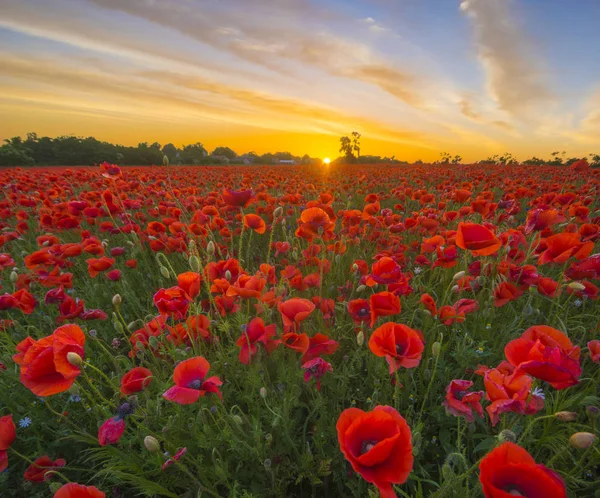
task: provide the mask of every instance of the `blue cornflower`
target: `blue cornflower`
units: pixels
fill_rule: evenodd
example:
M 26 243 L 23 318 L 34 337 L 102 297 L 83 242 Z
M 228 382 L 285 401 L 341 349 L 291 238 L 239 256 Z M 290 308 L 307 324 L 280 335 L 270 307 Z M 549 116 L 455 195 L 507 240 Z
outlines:
M 32 423 L 32 422 L 31 418 L 26 416 L 19 421 L 19 427 L 21 428 L 25 428 L 29 427 Z

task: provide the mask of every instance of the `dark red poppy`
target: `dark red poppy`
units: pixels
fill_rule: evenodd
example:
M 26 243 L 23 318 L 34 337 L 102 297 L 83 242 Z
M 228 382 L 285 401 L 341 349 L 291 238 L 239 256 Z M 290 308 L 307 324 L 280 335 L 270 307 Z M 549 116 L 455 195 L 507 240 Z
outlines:
M 377 319 L 382 316 L 390 316 L 398 314 L 401 312 L 401 305 L 400 298 L 392 292 L 385 291 L 370 295 L 370 308 L 371 318 L 370 325 L 372 328 Z
M 511 496 L 524 496 L 534 498 L 567 498 L 565 485 L 559 474 L 537 463 L 526 450 L 510 442 L 505 442 L 486 455 L 479 464 L 480 473 L 479 477 L 485 498 L 507 498 Z
M 331 355 L 340 347 L 338 342 L 321 333 L 318 333 L 309 339 L 309 347 L 301 359 L 301 363 L 305 363 L 313 359 L 322 355 Z
M 258 344 L 262 344 L 267 352 L 270 353 L 282 342 L 273 338 L 276 334 L 276 328 L 275 324 L 265 326 L 263 321 L 260 317 L 256 317 L 249 322 L 242 334 L 235 344 L 240 348 L 239 361 L 244 364 L 248 364 L 251 359 L 257 352 Z
M 502 246 L 501 241 L 497 239 L 492 231 L 482 225 L 471 223 L 464 223 L 460 222 L 458 226 L 455 243 L 459 247 L 466 250 L 470 250 L 473 255 L 478 256 L 485 256 L 493 254 Z
M 285 332 L 294 331 L 299 331 L 300 323 L 304 320 L 314 311 L 315 307 L 314 303 L 308 299 L 300 298 L 293 298 L 283 302 L 279 302 L 277 306 L 282 318 Z
M 114 258 L 108 258 L 103 256 L 103 257 L 97 259 L 95 258 L 91 258 L 86 260 L 88 267 L 88 271 L 90 278 L 94 278 L 100 273 L 107 270 L 113 266 L 115 262 Z
M 587 348 L 588 346 L 589 353 L 591 360 L 595 363 L 600 363 L 600 340 L 592 340 L 587 343 Z
M 69 483 L 64 485 L 59 489 L 55 493 L 53 498 L 105 498 L 105 493 L 104 493 L 93 486 L 86 486 L 75 483 Z
M 24 474 L 24 479 L 31 482 L 42 483 L 49 477 L 45 475 L 50 471 L 58 469 L 62 467 L 66 464 L 66 460 L 62 459 L 58 459 L 54 461 L 49 456 L 42 456 L 37 458 L 34 462 L 29 465 Z
M 367 277 L 365 284 L 372 287 L 377 284 L 385 284 L 396 283 L 401 278 L 402 274 L 400 266 L 391 258 L 387 257 L 384 257 L 372 265 L 371 273 Z
M 378 489 L 382 498 L 396 498 L 392 484 L 403 484 L 407 479 L 413 467 L 412 441 L 410 428 L 404 419 L 394 408 L 387 406 L 377 406 L 372 412 L 365 412 L 356 408 L 345 409 L 340 416 L 336 425 L 340 449 L 355 471 L 368 482 L 373 483 Z
M 161 289 L 154 294 L 153 301 L 161 314 L 167 316 L 171 316 L 176 319 L 182 320 L 186 317 L 191 301 L 189 296 L 181 287 L 176 286 L 168 289 Z
M 305 370 L 304 377 L 304 382 L 308 383 L 312 377 L 316 380 L 316 387 L 318 391 L 321 387 L 321 378 L 328 372 L 334 372 L 331 364 L 319 357 L 317 357 L 303 364 L 301 368 Z
M 538 260 L 538 264 L 542 265 L 548 263 L 564 263 L 572 257 L 578 260 L 583 260 L 589 256 L 594 247 L 594 242 L 581 242 L 581 235 L 577 233 L 564 232 L 559 234 L 553 235 L 545 239 L 546 250 L 541 253 Z
M 164 398 L 179 404 L 191 404 L 196 402 L 201 396 L 205 396 L 208 393 L 215 393 L 222 398 L 219 388 L 222 384 L 221 380 L 215 376 L 207 378 L 206 377 L 211 366 L 205 358 L 198 356 L 181 362 L 175 368 L 173 378 L 176 385 L 167 390 L 163 395 Z
M 474 412 L 483 418 L 484 414 L 483 409 L 480 402 L 484 395 L 484 391 L 467 392 L 473 386 L 473 381 L 463 380 L 452 380 L 446 390 L 446 394 L 445 401 L 442 403 L 447 412 L 455 416 L 463 416 L 469 422 L 474 422 Z
M 572 263 L 570 267 L 565 271 L 565 275 L 570 278 L 579 280 L 586 279 L 600 279 L 600 254 L 595 254 L 586 258 L 581 261 Z
M 245 228 L 254 230 L 256 233 L 261 234 L 265 233 L 266 229 L 266 225 L 264 220 L 259 216 L 255 214 L 246 214 L 243 218 L 243 224 Z
M 130 395 L 141 391 L 147 388 L 151 382 L 153 377 L 152 372 L 148 369 L 144 367 L 135 367 L 121 377 L 121 386 L 120 390 L 123 395 Z
M 120 416 L 116 416 L 105 421 L 99 429 L 98 436 L 98 441 L 101 446 L 105 446 L 118 443 L 124 432 L 126 427 L 124 418 Z
M 522 295 L 523 291 L 510 282 L 502 282 L 494 288 L 494 307 L 501 307 L 516 299 Z
M 364 322 L 368 322 L 371 317 L 370 306 L 369 302 L 365 299 L 357 299 L 348 301 L 348 310 L 355 324 L 360 324 Z
M 285 346 L 293 350 L 303 354 L 307 351 L 310 345 L 310 340 L 308 336 L 304 333 L 300 334 L 292 332 L 282 335 L 282 341 Z
M 222 197 L 225 204 L 236 207 L 246 207 L 252 202 L 253 198 L 253 192 L 250 188 L 249 190 L 236 191 L 228 189 L 224 189 L 222 193 Z
M 424 339 L 422 333 L 405 325 L 391 322 L 387 322 L 375 330 L 371 335 L 369 342 L 369 349 L 377 356 L 385 358 L 389 365 L 390 374 L 392 374 L 401 366 L 405 368 L 414 368 L 418 366 L 420 362 L 424 348 Z

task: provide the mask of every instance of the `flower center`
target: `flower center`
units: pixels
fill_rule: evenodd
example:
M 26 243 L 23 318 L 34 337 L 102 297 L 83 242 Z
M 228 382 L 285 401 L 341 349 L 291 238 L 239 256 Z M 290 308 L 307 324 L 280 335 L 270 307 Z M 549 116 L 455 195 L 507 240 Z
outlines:
M 513 485 L 509 485 L 508 487 L 504 489 L 505 492 L 512 496 L 527 496 L 523 494 L 519 488 Z
M 194 389 L 200 389 L 202 385 L 202 381 L 200 380 L 194 380 L 188 384 L 188 387 Z
M 405 350 L 405 349 L 404 345 L 400 344 L 396 344 L 395 350 L 396 348 L 396 354 L 401 355 Z
M 361 448 L 361 455 L 366 453 L 370 451 L 377 443 L 377 441 L 373 440 L 366 440 L 368 441 L 363 441 Z
M 467 393 L 467 391 L 459 391 L 455 393 L 455 398 L 459 401 L 461 401 Z

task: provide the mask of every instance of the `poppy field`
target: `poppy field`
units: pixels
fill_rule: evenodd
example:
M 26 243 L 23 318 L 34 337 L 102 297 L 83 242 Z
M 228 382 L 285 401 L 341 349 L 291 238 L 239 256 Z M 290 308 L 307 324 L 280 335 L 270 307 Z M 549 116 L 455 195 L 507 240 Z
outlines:
M 372 166 L 122 167 L 105 163 L 99 167 L 0 169 L 0 496 L 39 498 L 218 497 L 531 497 L 600 497 L 600 172 L 581 160 L 572 167 L 453 165 Z

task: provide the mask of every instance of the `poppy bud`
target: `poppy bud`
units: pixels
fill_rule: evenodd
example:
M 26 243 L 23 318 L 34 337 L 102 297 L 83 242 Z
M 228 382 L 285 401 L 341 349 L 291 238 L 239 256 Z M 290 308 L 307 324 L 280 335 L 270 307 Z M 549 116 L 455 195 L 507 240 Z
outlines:
M 453 281 L 456 281 L 462 278 L 466 275 L 466 272 L 464 271 L 458 271 L 453 277 Z
M 362 346 L 364 344 L 365 336 L 364 338 L 364 333 L 362 330 L 357 334 L 356 339 L 358 346 Z
M 50 492 L 54 494 L 53 495 L 63 486 L 63 483 L 61 482 L 53 482 L 49 484 L 49 486 Z
M 215 251 L 215 245 L 213 241 L 211 241 L 213 240 L 209 241 L 206 248 L 206 252 L 211 256 L 214 255 Z
M 477 283 L 481 286 L 483 286 L 486 280 L 486 279 L 483 275 L 476 277 L 476 279 Z
M 123 325 L 118 321 L 114 320 L 113 323 L 113 325 L 117 332 L 118 332 L 121 334 L 125 333 L 124 332 Z
M 67 355 L 67 360 L 70 364 L 74 366 L 79 367 L 83 364 L 83 360 L 80 355 L 74 352 L 68 352 Z
M 431 312 L 429 310 L 423 309 L 425 310 L 421 310 L 421 311 L 429 316 L 432 316 Z
M 587 432 L 577 432 L 570 437 L 569 442 L 573 447 L 580 449 L 585 449 L 590 447 L 594 444 L 596 437 L 595 435 Z
M 199 273 L 200 271 L 200 265 L 198 257 L 197 258 L 194 254 L 189 259 L 189 263 L 190 267 L 194 272 Z
M 127 244 L 131 246 L 132 247 L 136 244 L 132 241 L 127 241 Z
M 164 166 L 169 166 L 169 159 L 167 155 L 163 155 L 163 161 L 162 161 Z
M 137 327 L 137 320 L 131 322 L 127 325 L 127 329 L 130 331 L 134 331 Z
M 579 282 L 570 282 L 568 285 L 568 287 L 572 289 L 572 290 L 581 291 L 585 290 L 585 286 Z
M 589 418 L 592 419 L 596 419 L 600 414 L 600 410 L 598 407 L 594 406 L 587 406 L 586 408 L 586 412 Z
M 261 397 L 264 399 L 267 397 L 267 390 L 264 386 L 262 387 L 261 387 L 259 392 Z
M 441 349 L 441 344 L 437 341 L 433 343 L 432 348 L 432 354 L 434 357 L 438 357 L 440 353 Z
M 336 254 L 334 258 L 335 262 L 338 263 L 339 263 L 341 258 L 340 254 Z
M 113 306 L 118 307 L 122 303 L 122 299 L 120 295 L 119 294 L 115 294 L 112 299 L 112 302 Z
M 510 442 L 515 443 L 516 441 L 516 436 L 514 432 L 509 430 L 502 430 L 498 436 L 498 440 L 502 443 L 506 442 Z
M 359 267 L 355 262 L 352 266 L 352 270 L 353 272 L 357 272 L 359 271 Z
M 226 270 L 225 275 L 225 279 L 229 281 L 231 280 L 232 276 L 231 272 L 228 270 Z
M 238 415 L 233 415 L 232 418 L 233 421 L 239 425 L 241 425 L 243 423 L 243 419 Z
M 170 274 L 169 275 L 169 270 L 165 267 L 164 266 L 160 266 L 160 271 L 161 275 L 165 278 L 169 278 Z
M 365 285 L 361 285 L 359 286 L 358 286 L 356 290 L 358 294 L 359 293 L 363 293 L 366 288 L 366 286 Z
M 12 283 L 16 283 L 18 279 L 18 275 L 16 271 L 12 271 L 10 275 L 10 280 Z
M 274 218 L 278 218 L 282 216 L 283 212 L 283 208 L 280 206 L 279 206 L 274 210 L 273 214 Z
M 555 418 L 562 422 L 571 422 L 576 420 L 578 416 L 577 412 L 561 411 L 554 414 Z
M 457 293 L 461 290 L 460 289 L 458 285 L 454 285 L 451 290 L 453 293 Z
M 148 339 L 148 342 L 151 348 L 156 349 L 159 347 L 159 343 L 158 339 L 154 336 L 150 336 Z

